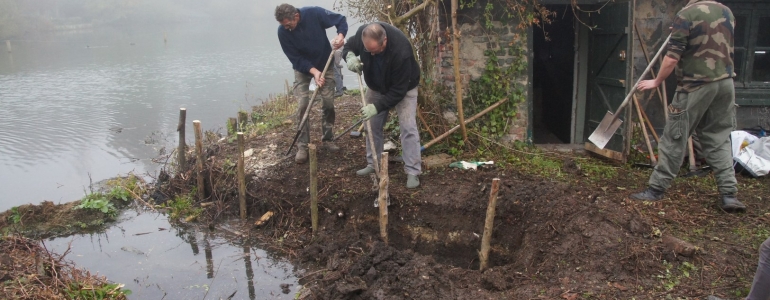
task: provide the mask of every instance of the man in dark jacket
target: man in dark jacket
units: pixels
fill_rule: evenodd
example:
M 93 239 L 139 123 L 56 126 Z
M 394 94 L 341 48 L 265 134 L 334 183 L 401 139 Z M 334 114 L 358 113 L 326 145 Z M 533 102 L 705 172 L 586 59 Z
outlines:
M 736 199 L 737 184 L 732 163 L 730 134 L 735 128 L 734 53 L 734 29 L 736 22 L 734 15 L 728 7 L 715 1 L 691 0 L 675 17 L 666 55 L 662 62 L 659 73 L 655 79 L 641 81 L 638 86 L 638 90 L 642 91 L 656 88 L 676 69 L 678 85 L 674 99 L 668 107 L 669 113 L 659 147 L 659 160 L 648 182 L 648 189 L 629 196 L 634 200 L 656 201 L 662 199 L 683 162 L 688 139 L 693 133 L 697 133 L 705 154 L 707 163 L 712 168 L 721 197 L 720 207 L 727 212 L 741 212 L 746 210 L 746 206 Z
M 280 4 L 275 11 L 275 18 L 281 24 L 277 31 L 280 44 L 285 54 L 292 64 L 294 71 L 295 79 L 293 89 L 294 96 L 299 99 L 298 113 L 299 124 L 309 103 L 309 88 L 310 80 L 314 79 L 319 90 L 318 94 L 321 98 L 323 115 L 322 119 L 323 143 L 322 148 L 332 151 L 340 150 L 332 143 L 333 135 L 333 126 L 335 121 L 334 100 L 334 90 L 335 86 L 334 77 L 335 71 L 331 65 L 322 78 L 321 76 L 327 61 L 332 52 L 332 45 L 336 50 L 343 46 L 348 27 L 345 16 L 315 6 L 305 7 L 298 9 L 288 4 Z M 307 121 L 302 129 L 298 142 L 298 151 L 295 157 L 295 162 L 300 163 L 306 162 L 308 157 L 307 148 L 309 141 L 309 126 Z M 337 28 L 337 36 L 330 46 L 326 36 L 326 29 L 333 26 Z
M 374 152 L 379 156 L 383 150 L 383 127 L 387 121 L 389 109 L 395 108 L 399 119 L 400 136 L 402 147 L 402 156 L 407 177 L 407 188 L 416 188 L 420 185 L 418 176 L 421 172 L 420 140 L 416 121 L 417 89 L 420 77 L 420 70 L 413 54 L 412 46 L 407 37 L 398 29 L 386 23 L 376 22 L 359 28 L 355 35 L 349 38 L 344 48 L 343 53 L 349 70 L 358 73 L 362 71 L 368 87 L 365 98 L 368 104 L 361 109 L 363 116 L 369 119 L 375 146 Z M 366 143 L 367 167 L 356 172 L 360 177 L 374 172 L 372 154 L 369 143 Z

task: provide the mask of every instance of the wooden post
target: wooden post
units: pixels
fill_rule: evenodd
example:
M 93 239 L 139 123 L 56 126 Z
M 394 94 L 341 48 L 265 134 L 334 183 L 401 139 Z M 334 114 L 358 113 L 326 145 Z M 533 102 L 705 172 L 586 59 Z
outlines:
M 187 169 L 186 164 L 186 141 L 185 134 L 186 112 L 186 108 L 180 108 L 179 117 L 179 121 L 177 129 L 179 136 L 178 149 L 177 162 L 178 168 L 178 172 L 181 173 Z
M 163 41 L 164 39 L 164 44 L 168 43 L 167 42 L 167 34 L 168 33 L 164 32 Z
M 494 178 L 492 184 L 489 201 L 488 207 L 487 209 L 481 248 L 479 255 L 480 261 L 480 270 L 482 271 L 487 268 L 490 246 L 491 238 L 493 230 L 497 198 L 499 189 L 500 178 Z
M 457 25 L 457 18 L 458 0 L 452 0 L 451 3 L 452 20 L 453 34 L 453 59 L 455 83 L 456 97 L 457 106 L 460 124 L 465 145 L 467 145 L 467 135 L 464 116 L 462 97 L 463 93 L 462 86 L 462 79 L 460 76 L 460 66 L 459 55 L 460 49 L 459 42 L 460 34 Z
M 246 194 L 245 171 L 244 159 L 245 143 L 244 136 L 242 132 L 237 132 L 238 148 L 238 152 L 237 171 L 239 191 L 240 215 L 241 219 L 246 219 Z
M 245 127 L 249 122 L 248 118 L 248 114 L 246 111 L 242 111 L 242 110 L 238 112 L 238 130 L 236 131 L 239 131 L 243 132 Z
M 199 201 L 204 201 L 205 197 L 204 174 L 203 152 L 202 145 L 202 136 L 201 125 L 199 120 L 194 120 L 193 122 L 195 135 L 195 139 L 197 168 L 196 172 L 197 174 L 197 192 Z
M 228 127 L 227 125 L 228 136 L 231 136 L 235 134 L 235 132 L 237 132 L 238 123 L 236 118 L 228 118 Z
M 8 53 L 12 53 L 11 41 L 10 40 L 6 40 L 6 44 Z
M 311 209 L 311 222 L 313 234 L 317 233 L 318 223 L 318 201 L 317 178 L 317 146 L 314 144 L 308 144 L 309 155 L 310 165 L 310 189 L 311 203 L 310 201 Z
M 696 160 L 694 150 L 694 146 L 692 137 L 691 135 L 688 139 L 688 157 L 689 155 L 688 161 L 690 165 L 689 168 L 690 171 L 693 172 L 697 170 L 696 164 Z
M 388 152 L 383 152 L 381 156 L 381 162 L 379 178 L 379 195 L 378 199 L 380 232 L 381 237 L 384 243 L 388 244 L 388 234 L 387 230 L 388 222 L 388 206 L 387 204 L 389 179 L 388 172 Z
M 285 99 L 288 103 L 289 98 L 290 100 L 291 93 L 289 84 L 287 79 L 285 79 L 285 88 L 286 90 Z
M 636 107 L 637 114 L 644 138 L 650 157 L 651 164 L 654 166 L 657 165 L 657 159 L 655 156 L 646 128 L 641 111 L 642 109 L 635 94 L 633 96 L 633 100 Z

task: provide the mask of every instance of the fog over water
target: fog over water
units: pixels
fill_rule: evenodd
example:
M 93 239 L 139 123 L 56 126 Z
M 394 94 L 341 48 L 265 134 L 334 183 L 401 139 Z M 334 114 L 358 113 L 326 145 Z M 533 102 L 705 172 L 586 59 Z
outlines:
M 0 51 L 0 188 L 0 210 L 27 203 L 39 203 L 44 200 L 68 202 L 82 197 L 91 179 L 95 182 L 129 172 L 155 174 L 160 168 L 152 159 L 171 151 L 175 143 L 179 107 L 187 108 L 187 144 L 193 143 L 191 120 L 201 120 L 204 129 L 221 130 L 227 118 L 235 116 L 238 109 L 248 110 L 270 94 L 283 92 L 285 80 L 294 81 L 291 66 L 281 50 L 276 37 L 277 23 L 273 16 L 275 6 L 284 1 L 180 1 L 147 1 L 131 0 L 115 1 L 126 6 L 110 10 L 95 0 L 64 1 L 42 1 L 17 7 L 26 11 L 21 15 L 38 20 L 45 32 L 31 31 L 10 37 L 13 52 Z M 290 2 L 295 6 L 316 5 L 332 9 L 335 0 Z M 345 70 L 345 85 L 354 88 L 358 86 L 353 74 Z M 357 21 L 348 18 L 351 34 L 359 25 Z M 330 38 L 336 34 L 333 27 L 326 31 Z

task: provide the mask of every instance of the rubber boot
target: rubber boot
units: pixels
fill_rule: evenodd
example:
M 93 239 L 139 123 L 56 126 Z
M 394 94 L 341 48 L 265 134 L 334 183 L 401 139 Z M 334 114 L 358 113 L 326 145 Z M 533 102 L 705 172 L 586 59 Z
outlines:
M 308 152 L 306 148 L 300 147 L 299 146 L 297 153 L 295 157 L 295 162 L 298 164 L 302 164 L 308 161 Z
M 409 189 L 417 188 L 420 184 L 420 183 L 419 179 L 417 175 L 408 175 L 407 178 L 407 182 L 406 187 Z
M 357 175 L 360 176 L 366 176 L 375 172 L 374 168 L 370 166 L 368 166 L 364 168 L 357 171 L 356 172 Z
M 665 192 L 651 187 L 647 187 L 644 191 L 637 193 L 632 194 L 628 197 L 635 200 L 650 201 L 657 201 L 662 199 L 664 195 Z
M 729 213 L 742 212 L 746 212 L 746 207 L 744 204 L 737 200 L 735 194 L 722 194 L 721 197 L 721 208 Z

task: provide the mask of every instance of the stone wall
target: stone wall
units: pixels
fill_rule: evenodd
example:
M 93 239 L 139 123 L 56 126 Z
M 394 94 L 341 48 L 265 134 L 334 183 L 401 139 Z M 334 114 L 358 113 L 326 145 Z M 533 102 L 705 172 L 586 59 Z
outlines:
M 506 67 L 511 65 L 517 57 L 513 56 L 509 49 L 511 45 L 516 46 L 527 46 L 526 33 L 518 31 L 512 26 L 504 24 L 495 20 L 491 29 L 484 28 L 482 22 L 460 24 L 461 33 L 460 42 L 460 75 L 462 80 L 463 90 L 467 89 L 470 81 L 480 79 L 486 67 L 488 58 L 485 54 L 487 50 L 494 51 L 497 56 L 500 67 Z M 440 79 L 442 84 L 454 91 L 455 83 L 453 60 L 453 45 L 450 32 L 445 32 L 442 36 L 447 37 L 442 40 L 438 47 L 437 64 L 438 65 L 436 78 Z M 509 126 L 508 135 L 502 139 L 507 142 L 516 141 L 528 141 L 528 114 L 529 110 L 527 101 L 522 101 L 517 108 L 518 113 Z M 527 93 L 527 76 L 526 72 L 519 77 L 506 79 L 516 82 Z M 471 116 L 466 114 L 466 118 Z

